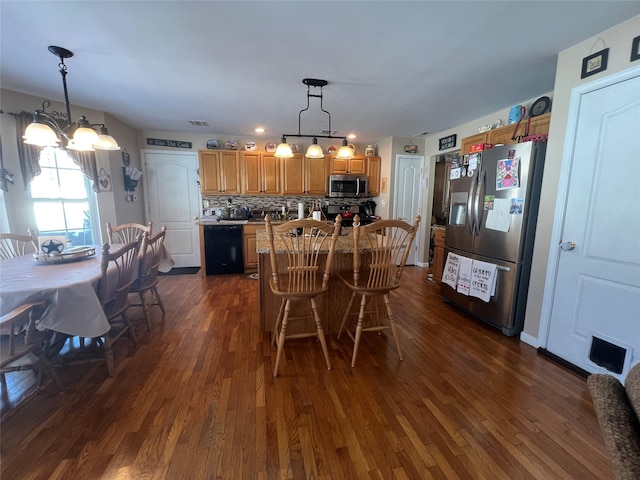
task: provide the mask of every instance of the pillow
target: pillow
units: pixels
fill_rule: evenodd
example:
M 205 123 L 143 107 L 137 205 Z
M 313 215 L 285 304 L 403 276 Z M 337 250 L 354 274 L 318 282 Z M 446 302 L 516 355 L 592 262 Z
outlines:
M 617 479 L 640 479 L 640 423 L 626 395 L 624 386 L 613 376 L 605 374 L 593 374 L 588 377 L 587 382 L 601 429 L 612 465 Z

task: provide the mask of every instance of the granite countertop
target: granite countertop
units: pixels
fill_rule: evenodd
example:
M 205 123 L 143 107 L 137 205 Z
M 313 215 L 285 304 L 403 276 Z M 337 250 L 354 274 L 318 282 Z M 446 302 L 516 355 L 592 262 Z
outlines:
M 336 246 L 335 253 L 353 253 L 353 237 L 351 233 L 352 227 L 343 227 L 340 236 L 338 237 Z M 261 229 L 256 232 L 256 250 L 258 254 L 270 254 L 270 247 L 265 228 Z M 287 253 L 281 239 L 277 237 L 274 240 L 274 244 L 276 251 L 275 253 Z M 329 243 L 327 242 L 326 247 L 327 252 Z

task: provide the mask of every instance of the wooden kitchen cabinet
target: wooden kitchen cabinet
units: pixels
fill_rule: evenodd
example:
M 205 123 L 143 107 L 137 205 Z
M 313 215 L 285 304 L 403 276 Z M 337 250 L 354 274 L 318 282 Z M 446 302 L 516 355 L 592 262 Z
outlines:
M 223 194 L 228 195 L 241 193 L 240 170 L 240 157 L 238 151 L 208 150 L 199 150 L 199 171 L 200 177 L 201 193 L 212 195 Z
M 468 154 L 471 146 L 479 143 L 500 144 L 508 145 L 516 143 L 527 134 L 527 117 L 520 122 L 516 133 L 516 124 L 507 125 L 485 132 L 461 139 L 461 154 Z M 549 133 L 550 121 L 551 112 L 530 119 L 528 131 L 528 135 L 540 135 Z M 512 139 L 514 136 L 519 137 L 516 141 Z
M 380 193 L 381 162 L 381 157 L 367 157 L 367 173 L 369 185 L 368 184 L 369 192 L 369 196 L 378 196 Z
M 433 267 L 432 274 L 434 282 L 441 283 L 444 266 L 445 258 L 444 260 L 445 248 L 445 236 L 446 232 L 445 229 L 435 229 L 434 234 L 434 244 Z
M 326 157 L 318 159 L 308 158 L 303 155 L 297 154 L 292 157 L 281 160 L 282 195 L 298 195 L 305 194 L 323 196 L 328 193 L 328 162 Z
M 330 159 L 330 174 L 366 174 L 366 157 L 362 156 L 355 156 L 350 159 L 341 159 L 331 156 Z
M 256 251 L 256 233 L 259 228 L 264 228 L 264 225 L 260 224 L 248 224 L 243 226 L 243 246 L 244 266 L 245 272 L 248 270 L 257 270 L 258 264 L 258 255 Z
M 470 153 L 470 147 L 473 145 L 483 143 L 488 143 L 488 132 L 483 132 L 468 137 L 462 138 L 461 141 L 460 154 L 466 154 Z
M 273 195 L 280 194 L 280 176 L 279 159 L 271 153 L 251 152 L 244 152 L 242 156 L 242 193 L 256 195 L 260 194 Z

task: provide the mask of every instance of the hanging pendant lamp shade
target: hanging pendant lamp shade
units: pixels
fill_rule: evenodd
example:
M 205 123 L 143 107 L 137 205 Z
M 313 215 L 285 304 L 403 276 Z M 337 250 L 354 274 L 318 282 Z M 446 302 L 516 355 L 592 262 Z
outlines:
M 318 138 L 314 137 L 313 142 L 309 147 L 306 153 L 306 157 L 311 158 L 324 158 L 324 154 L 322 149 L 317 143 L 317 139 Z
M 336 158 L 343 159 L 349 159 L 353 157 L 354 153 L 353 149 L 348 146 L 347 141 L 345 138 L 343 141 L 343 145 L 339 148 L 336 154 Z
M 99 140 L 96 144 L 92 145 L 97 149 L 104 150 L 120 150 L 121 148 L 116 141 L 108 132 L 107 128 L 103 124 L 100 127 L 100 133 L 98 134 Z
M 44 123 L 38 123 L 34 118 L 34 123 L 31 123 L 26 129 L 23 137 L 24 143 L 41 147 L 56 146 L 58 145 L 60 141 L 54 130 Z
M 293 152 L 289 144 L 286 143 L 286 137 L 282 135 L 281 143 L 277 147 L 274 156 L 281 158 L 290 158 L 294 156 Z

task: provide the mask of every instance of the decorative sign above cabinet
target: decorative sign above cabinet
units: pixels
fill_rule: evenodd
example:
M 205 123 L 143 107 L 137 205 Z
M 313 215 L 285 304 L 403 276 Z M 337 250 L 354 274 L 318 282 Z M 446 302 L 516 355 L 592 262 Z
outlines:
M 192 142 L 181 141 L 161 139 L 147 138 L 147 145 L 161 146 L 172 147 L 192 149 Z
M 453 148 L 455 147 L 457 138 L 457 134 L 453 134 L 448 136 L 440 138 L 439 141 L 439 150 L 444 150 L 448 149 Z

